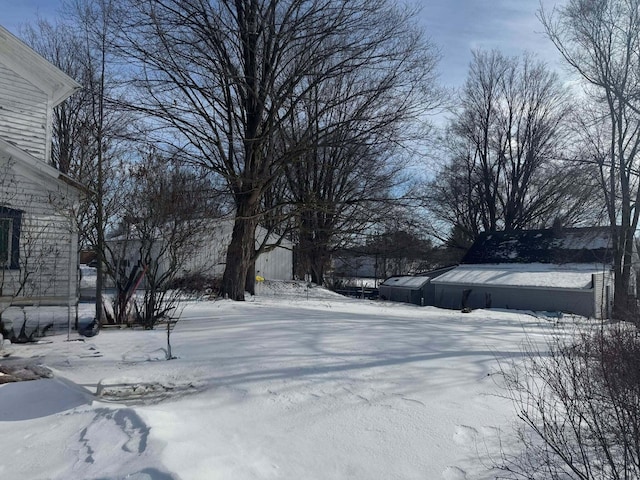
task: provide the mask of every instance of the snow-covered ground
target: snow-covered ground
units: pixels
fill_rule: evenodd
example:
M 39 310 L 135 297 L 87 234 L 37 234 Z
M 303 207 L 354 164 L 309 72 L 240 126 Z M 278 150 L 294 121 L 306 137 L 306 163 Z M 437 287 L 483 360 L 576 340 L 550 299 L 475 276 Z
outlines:
M 524 313 L 481 310 L 466 314 L 427 307 L 347 299 L 318 288 L 308 290 L 304 284 L 280 284 L 243 303 L 225 301 L 188 303 L 171 337 L 175 360 L 165 361 L 166 331 L 103 330 L 98 336 L 80 341 L 63 335 L 47 337 L 45 343 L 9 346 L 10 356 L 2 360 L 2 365 L 30 362 L 51 368 L 54 378 L 0 385 L 0 479 L 135 479 L 139 480 L 244 479 L 382 479 L 494 479 L 487 456 L 509 432 L 514 413 L 511 404 L 500 395 L 496 358 L 518 358 L 523 340 L 543 343 L 551 328 L 548 321 Z

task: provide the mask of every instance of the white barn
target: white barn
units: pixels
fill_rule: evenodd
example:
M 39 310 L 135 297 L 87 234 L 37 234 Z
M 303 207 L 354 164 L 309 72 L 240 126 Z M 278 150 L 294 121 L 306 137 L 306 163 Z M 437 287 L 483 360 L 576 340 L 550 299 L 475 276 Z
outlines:
M 12 306 L 29 305 L 43 305 L 74 306 L 78 299 L 77 277 L 78 235 L 72 209 L 78 204 L 82 190 L 81 185 L 62 174 L 50 165 L 53 109 L 81 86 L 0 26 L 0 270 L 0 313 Z

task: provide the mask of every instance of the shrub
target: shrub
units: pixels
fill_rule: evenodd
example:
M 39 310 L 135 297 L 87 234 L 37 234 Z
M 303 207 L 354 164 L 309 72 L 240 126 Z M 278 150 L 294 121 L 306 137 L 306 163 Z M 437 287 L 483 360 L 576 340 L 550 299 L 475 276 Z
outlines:
M 178 290 L 187 294 L 198 295 L 204 295 L 219 296 L 221 285 L 221 279 L 216 277 L 211 277 L 198 273 L 180 277 L 173 281 L 168 288 Z
M 596 328 L 583 328 L 569 336 L 554 336 L 546 353 L 528 346 L 525 361 L 502 366 L 502 374 L 521 423 L 517 429 L 520 451 L 504 453 L 498 466 L 510 478 L 543 479 L 640 479 L 640 338 L 637 330 L 628 324 L 601 325 Z

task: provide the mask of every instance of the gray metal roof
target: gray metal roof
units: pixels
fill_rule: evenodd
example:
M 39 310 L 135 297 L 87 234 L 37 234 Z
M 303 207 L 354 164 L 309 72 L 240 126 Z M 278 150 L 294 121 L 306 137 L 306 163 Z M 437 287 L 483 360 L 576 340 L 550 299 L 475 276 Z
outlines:
M 430 277 L 418 276 L 394 276 L 396 277 L 391 277 L 385 280 L 381 285 L 382 286 L 398 287 L 413 288 L 417 289 L 422 287 L 430 281 Z

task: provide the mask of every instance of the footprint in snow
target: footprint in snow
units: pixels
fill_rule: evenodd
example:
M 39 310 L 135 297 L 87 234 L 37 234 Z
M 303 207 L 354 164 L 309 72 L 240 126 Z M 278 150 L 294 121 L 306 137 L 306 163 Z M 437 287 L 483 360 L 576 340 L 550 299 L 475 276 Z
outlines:
M 478 436 L 478 432 L 475 428 L 463 425 L 458 425 L 453 436 L 453 441 L 458 445 L 471 445 L 475 443 Z
M 466 472 L 458 467 L 454 466 L 449 466 L 445 468 L 442 474 L 443 480 L 467 480 Z

